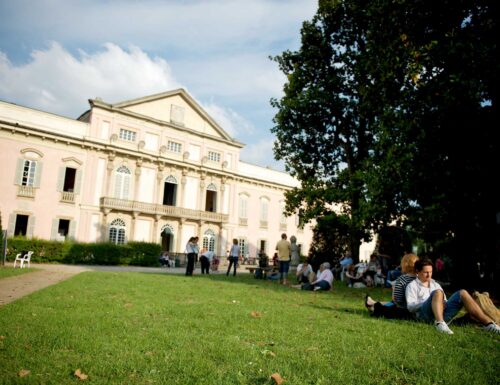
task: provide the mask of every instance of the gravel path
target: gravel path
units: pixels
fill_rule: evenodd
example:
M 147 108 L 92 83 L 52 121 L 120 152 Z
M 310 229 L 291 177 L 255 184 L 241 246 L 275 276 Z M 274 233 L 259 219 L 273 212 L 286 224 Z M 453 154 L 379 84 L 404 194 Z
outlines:
M 70 278 L 84 271 L 132 272 L 159 273 L 165 272 L 166 273 L 181 274 L 186 271 L 182 268 L 160 268 L 123 266 L 90 266 L 68 265 L 44 264 L 33 264 L 32 262 L 31 267 L 40 270 L 7 278 L 0 279 L 0 306 L 7 304 L 36 291 Z M 8 263 L 7 266 L 13 266 Z

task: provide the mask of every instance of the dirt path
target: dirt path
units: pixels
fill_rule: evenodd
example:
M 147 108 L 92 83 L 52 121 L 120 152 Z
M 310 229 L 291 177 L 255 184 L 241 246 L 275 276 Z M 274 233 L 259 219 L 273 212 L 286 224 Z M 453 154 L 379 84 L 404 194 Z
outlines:
M 41 268 L 40 265 L 33 265 L 31 266 L 41 270 L 16 276 L 0 279 L 0 306 L 7 304 L 29 294 L 72 277 L 87 269 L 76 266 L 63 266 L 49 265 L 53 267 L 50 267 Z
M 114 266 L 87 266 L 69 265 L 47 264 L 31 264 L 31 267 L 40 270 L 7 278 L 0 279 L 0 306 L 7 304 L 32 293 L 70 278 L 84 271 L 132 272 L 164 273 L 182 273 L 185 269 L 177 268 L 173 268 L 169 269 L 165 268 L 132 267 Z M 7 263 L 7 266 L 12 266 L 12 264 Z
M 70 265 L 48 264 L 33 264 L 32 262 L 31 267 L 40 270 L 7 278 L 0 279 L 0 306 L 7 304 L 32 293 L 70 278 L 82 272 L 87 271 L 126 272 L 181 274 L 185 274 L 185 267 L 169 268 L 147 267 L 125 266 L 90 266 Z M 249 272 L 243 266 L 238 269 L 238 273 Z M 225 270 L 225 266 L 222 266 L 222 270 L 217 273 L 222 274 Z M 199 275 L 199 268 L 197 268 L 194 273 Z M 7 263 L 7 265 L 12 267 L 12 263 Z

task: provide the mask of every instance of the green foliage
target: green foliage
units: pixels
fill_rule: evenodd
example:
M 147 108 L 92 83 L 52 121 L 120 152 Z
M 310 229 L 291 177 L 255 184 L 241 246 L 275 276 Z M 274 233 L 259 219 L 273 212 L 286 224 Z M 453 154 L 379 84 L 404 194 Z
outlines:
M 363 304 L 364 292 L 337 285 L 332 292 L 321 293 L 305 292 L 258 280 L 248 274 L 229 277 L 218 275 L 191 277 L 161 273 L 154 274 L 87 272 L 23 298 L 0 308 L 0 384 L 70 384 L 81 383 L 73 374 L 77 368 L 89 376 L 88 384 L 269 385 L 274 383 L 269 377 L 277 371 L 286 381 L 282 385 L 327 385 L 332 384 L 355 385 L 364 384 L 477 385 L 498 383 L 499 338 L 482 331 L 475 326 L 451 326 L 455 334 L 451 336 L 438 334 L 430 324 L 369 318 Z M 373 298 L 390 299 L 390 292 L 380 289 L 370 289 Z M 31 372 L 21 379 L 18 374 L 23 368 Z
M 159 266 L 158 258 L 161 251 L 161 246 L 155 243 L 137 242 L 133 242 L 123 245 L 118 245 L 110 243 L 81 243 L 50 241 L 35 239 L 28 239 L 24 237 L 9 238 L 8 260 L 13 260 L 17 253 L 33 250 L 34 252 L 31 260 L 38 263 L 51 262 L 74 264 L 119 265 Z
M 298 211 L 305 221 L 329 214 L 332 207 L 339 209 L 338 215 L 345 215 L 353 255 L 357 250 L 357 240 L 366 239 L 370 230 L 377 232 L 391 223 L 410 229 L 416 236 L 457 261 L 457 275 L 471 284 L 478 284 L 470 274 L 476 262 L 486 263 L 486 270 L 498 273 L 497 252 L 499 232 L 495 217 L 500 210 L 500 200 L 492 182 L 500 168 L 500 141 L 498 135 L 498 79 L 500 67 L 497 44 L 498 24 L 494 6 L 490 1 L 418 2 L 407 0 L 397 1 L 323 0 L 313 20 L 303 23 L 301 48 L 296 52 L 287 51 L 275 58 L 287 78 L 282 99 L 270 101 L 278 110 L 273 131 L 276 135 L 275 156 L 285 161 L 287 169 L 300 180 L 301 186 L 287 194 L 287 212 Z

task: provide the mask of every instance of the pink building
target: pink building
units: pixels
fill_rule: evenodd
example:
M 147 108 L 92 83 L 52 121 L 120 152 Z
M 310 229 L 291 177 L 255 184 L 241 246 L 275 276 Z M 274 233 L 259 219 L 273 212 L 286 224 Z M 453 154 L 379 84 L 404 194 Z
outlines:
M 83 242 L 112 242 L 143 241 L 161 243 L 165 250 L 183 252 L 187 240 L 194 235 L 199 235 L 202 245 L 223 256 L 233 238 L 238 238 L 246 255 L 254 258 L 260 249 L 271 255 L 282 232 L 295 236 L 303 254 L 307 254 L 312 238 L 311 225 L 299 226 L 297 215 L 286 218 L 283 214 L 285 192 L 297 185 L 297 181 L 285 173 L 241 162 L 238 157 L 243 144 L 232 139 L 200 106 L 186 91 L 181 89 L 110 105 L 99 99 L 90 100 L 90 109 L 75 120 L 0 101 L 0 177 L 2 184 L 0 191 L 0 207 L 3 225 L 9 236 L 19 235 L 56 240 L 74 239 Z

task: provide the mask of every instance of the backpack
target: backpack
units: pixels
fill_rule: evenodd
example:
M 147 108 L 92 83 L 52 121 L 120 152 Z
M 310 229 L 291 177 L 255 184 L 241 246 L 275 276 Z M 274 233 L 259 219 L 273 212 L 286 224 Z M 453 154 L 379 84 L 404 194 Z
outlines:
M 500 310 L 494 305 L 489 296 L 489 293 L 487 292 L 480 293 L 474 290 L 472 296 L 476 302 L 486 315 L 492 319 L 495 323 L 500 324 Z

